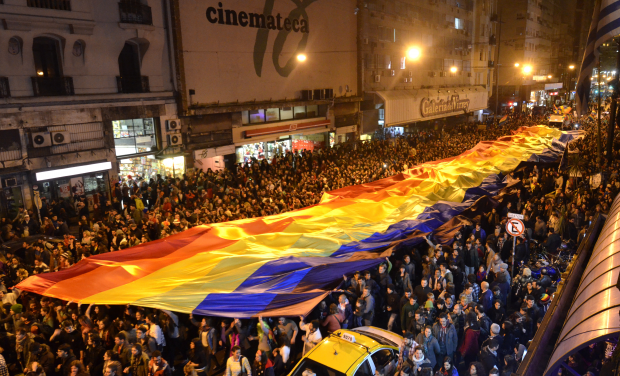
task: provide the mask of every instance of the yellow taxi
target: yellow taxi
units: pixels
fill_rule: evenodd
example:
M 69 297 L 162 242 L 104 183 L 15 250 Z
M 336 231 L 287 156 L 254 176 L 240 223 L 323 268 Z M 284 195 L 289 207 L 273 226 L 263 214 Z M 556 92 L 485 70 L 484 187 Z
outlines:
M 341 329 L 325 338 L 305 355 L 288 376 L 374 376 L 377 370 L 382 374 L 391 374 L 397 365 L 399 354 L 399 347 L 403 341 L 402 337 L 394 333 L 375 327 L 361 327 L 351 330 Z

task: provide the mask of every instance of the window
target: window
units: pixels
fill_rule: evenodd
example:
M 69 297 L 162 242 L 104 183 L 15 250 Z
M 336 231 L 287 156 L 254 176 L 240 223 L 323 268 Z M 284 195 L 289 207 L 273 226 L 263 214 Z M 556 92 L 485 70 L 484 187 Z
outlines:
M 307 108 L 307 117 L 311 118 L 313 117 L 317 117 L 318 115 L 318 106 L 316 105 L 308 105 Z
M 345 376 L 344 374 L 322 364 L 308 358 L 303 358 L 296 369 L 294 371 L 290 376 L 301 376 L 307 370 L 311 370 L 310 374 L 314 374 L 317 376 Z M 367 374 L 366 376 L 374 376 L 371 374 Z M 369 363 L 366 360 L 365 364 Z M 371 369 L 367 366 L 369 371 Z
M 460 18 L 455 18 L 454 21 L 455 29 L 462 29 L 463 27 L 463 20 L 459 19 Z
M 115 147 L 117 156 L 134 154 L 148 152 L 157 146 L 154 122 L 154 118 L 146 118 L 144 119 L 133 119 L 116 121 L 112 121 Z
M 382 349 L 377 351 L 376 351 L 371 357 L 375 365 L 376 370 L 377 369 L 384 369 L 395 358 L 391 350 L 389 349 Z
M 293 108 L 291 107 L 285 107 L 280 110 L 280 119 L 283 120 L 288 120 L 293 119 Z
M 406 57 L 401 57 L 400 60 L 400 69 L 406 69 Z
M 250 124 L 249 123 L 249 111 L 242 111 L 241 113 L 242 121 L 242 125 Z
M 266 120 L 267 122 L 278 121 L 280 120 L 280 112 L 279 114 L 280 109 L 278 108 L 271 108 L 266 110 Z
M 45 37 L 36 37 L 33 41 L 33 54 L 37 78 L 60 78 L 62 74 L 60 58 L 59 44 L 56 39 Z
M 298 106 L 294 107 L 294 118 L 296 119 L 305 118 L 306 116 L 306 107 L 304 106 Z
M 374 376 L 374 375 L 370 366 L 368 360 L 365 360 L 359 367 L 355 373 L 355 376 Z
M 250 123 L 264 123 L 265 121 L 265 110 L 260 109 L 262 110 L 251 110 L 249 113 Z
M 56 10 L 71 11 L 71 7 L 70 0 L 27 0 L 27 6 L 30 7 L 38 8 L 51 9 Z M 0 4 L 2 3 L 0 0 Z
M 141 45 L 132 41 L 130 42 L 126 42 L 118 58 L 119 72 L 119 76 L 117 76 L 118 93 L 140 93 L 149 91 L 148 77 L 141 77 L 141 56 L 140 51 Z M 141 46 L 144 48 L 147 46 Z

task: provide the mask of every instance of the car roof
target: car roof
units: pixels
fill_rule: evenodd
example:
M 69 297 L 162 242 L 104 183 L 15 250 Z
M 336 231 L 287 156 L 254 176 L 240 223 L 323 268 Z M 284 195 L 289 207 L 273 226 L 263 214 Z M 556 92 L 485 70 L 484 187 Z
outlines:
M 376 348 L 383 346 L 371 338 L 364 335 L 359 332 L 341 329 L 335 332 L 325 339 L 312 349 L 308 356 L 311 359 L 327 366 L 339 372 L 346 374 L 348 370 Z M 341 333 L 349 333 L 355 337 L 356 342 L 352 343 L 340 338 Z

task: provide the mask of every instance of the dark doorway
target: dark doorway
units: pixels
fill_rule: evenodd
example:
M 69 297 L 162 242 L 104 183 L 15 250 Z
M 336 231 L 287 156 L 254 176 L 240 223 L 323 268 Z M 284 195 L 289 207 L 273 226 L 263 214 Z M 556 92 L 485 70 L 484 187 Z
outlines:
M 148 91 L 144 89 L 140 69 L 140 56 L 139 45 L 132 43 L 126 42 L 118 58 L 119 72 L 120 76 L 118 78 L 119 92 L 126 93 L 136 93 Z
M 33 43 L 33 54 L 35 63 L 36 73 L 38 77 L 49 78 L 58 78 L 62 76 L 61 67 L 59 56 L 59 44 L 57 40 L 46 37 L 35 37 Z

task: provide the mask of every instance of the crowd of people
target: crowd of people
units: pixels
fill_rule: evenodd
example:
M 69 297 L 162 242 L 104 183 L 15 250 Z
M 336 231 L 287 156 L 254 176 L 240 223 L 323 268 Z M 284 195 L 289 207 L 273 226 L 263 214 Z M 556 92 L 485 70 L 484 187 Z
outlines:
M 605 213 L 620 188 L 617 162 L 603 165 L 600 183 L 596 186 L 595 141 L 590 123 L 583 124 L 587 136 L 575 144 L 580 152 L 581 178 L 570 178 L 569 169 L 532 167 L 513 175 L 522 181 L 491 210 L 460 229 L 450 244 L 438 245 L 430 235 L 422 245 L 400 248 L 378 268 L 343 276 L 343 281 L 308 317 L 290 318 L 227 319 L 187 315 L 133 306 L 84 306 L 26 293 L 11 288 L 30 275 L 62 270 L 91 255 L 117 251 L 178 233 L 194 226 L 276 214 L 317 204 L 324 192 L 391 176 L 421 163 L 458 155 L 482 141 L 498 139 L 519 127 L 544 123 L 544 119 L 513 114 L 507 124 L 480 130 L 476 125 L 464 125 L 441 131 L 424 131 L 390 140 L 349 143 L 313 152 L 304 152 L 236 166 L 236 170 L 204 171 L 181 178 L 158 177 L 148 180 L 130 176 L 115 185 L 111 199 L 101 198 L 90 213 L 83 197 L 74 197 L 74 202 L 42 202 L 40 224 L 34 212 L 22 208 L 15 218 L 0 219 L 0 235 L 4 241 L 24 237 L 23 247 L 4 249 L 5 262 L 1 266 L 0 352 L 0 373 L 69 376 L 139 376 L 204 375 L 225 370 L 226 376 L 281 376 L 290 371 L 301 355 L 337 329 L 373 325 L 403 335 L 399 357 L 388 367 L 376 370 L 381 376 L 453 375 L 509 375 L 519 366 L 552 298 L 555 287 L 547 274 L 534 279 L 530 269 L 524 266 L 519 276 L 511 274 L 512 244 L 503 228 L 508 212 L 524 213 L 527 231 L 517 244 L 514 262 L 527 264 L 538 243 L 549 254 L 578 244 L 596 213 Z M 580 358 L 578 369 L 585 371 L 599 369 L 606 353 L 594 349 Z M 77 229 L 68 227 L 71 214 L 78 216 Z M 56 238 L 28 241 L 37 233 Z

